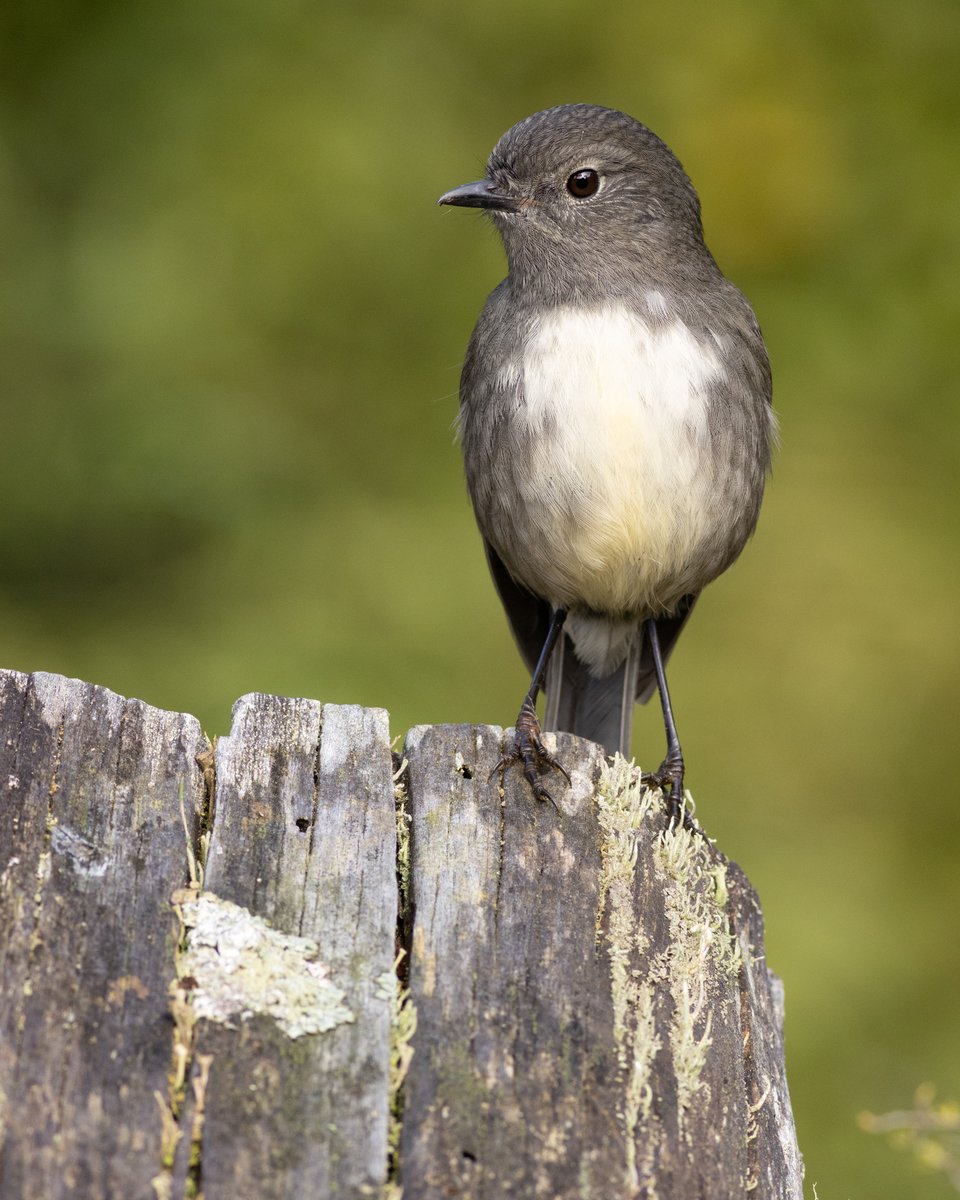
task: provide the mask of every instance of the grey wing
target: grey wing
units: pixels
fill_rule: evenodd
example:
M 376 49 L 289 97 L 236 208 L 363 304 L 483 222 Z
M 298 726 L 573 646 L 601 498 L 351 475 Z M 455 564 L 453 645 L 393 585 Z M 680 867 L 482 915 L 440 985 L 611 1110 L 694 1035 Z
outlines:
M 532 675 L 547 635 L 551 616 L 551 606 L 514 580 L 492 546 L 485 540 L 484 545 L 491 574 L 509 622 L 513 636 L 524 662 Z

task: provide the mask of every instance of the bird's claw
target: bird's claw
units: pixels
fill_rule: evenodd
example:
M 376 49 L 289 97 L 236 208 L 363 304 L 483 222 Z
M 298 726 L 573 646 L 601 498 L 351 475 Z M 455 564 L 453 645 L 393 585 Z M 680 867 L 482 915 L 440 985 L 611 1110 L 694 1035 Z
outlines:
M 693 829 L 693 824 L 691 816 L 684 806 L 684 765 L 682 757 L 678 751 L 670 751 L 656 772 L 641 774 L 641 781 L 644 787 L 660 789 L 668 799 L 671 827 L 682 823 L 687 829 Z
M 542 737 L 542 732 L 534 705 L 527 698 L 522 706 L 516 722 L 516 743 L 513 752 L 503 757 L 493 770 L 497 771 L 515 762 L 521 763 L 524 775 L 537 801 L 550 802 L 558 812 L 562 811 L 555 798 L 542 782 L 540 776 L 547 769 L 559 770 L 569 785 L 571 781 L 569 774 L 553 753 L 547 749 Z

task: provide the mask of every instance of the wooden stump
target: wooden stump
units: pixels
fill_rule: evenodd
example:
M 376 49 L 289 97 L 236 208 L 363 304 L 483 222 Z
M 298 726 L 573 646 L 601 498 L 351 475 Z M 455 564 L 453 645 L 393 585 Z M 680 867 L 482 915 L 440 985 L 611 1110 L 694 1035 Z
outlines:
M 398 771 L 383 711 L 256 695 L 237 701 L 231 733 L 212 750 L 195 721 L 59 677 L 0 672 L 0 998 L 0 1196 L 231 1197 L 444 1197 L 801 1197 L 801 1171 L 783 1070 L 781 989 L 765 966 L 760 906 L 745 877 L 697 832 L 668 829 L 660 794 L 643 790 L 628 764 L 607 765 L 592 744 L 561 734 L 557 750 L 572 779 L 556 789 L 561 811 L 533 800 L 515 768 L 498 766 L 513 736 L 491 727 L 443 726 L 410 730 Z
M 0 1020 L 0 1194 L 5 1197 L 150 1196 L 150 1178 L 161 1169 L 162 1125 L 156 1095 L 167 1096 L 172 1047 L 168 994 L 177 942 L 177 923 L 168 902 L 172 889 L 187 882 L 186 836 L 180 810 L 181 785 L 192 839 L 203 807 L 203 780 L 195 758 L 208 747 L 195 718 L 162 712 L 91 686 L 52 675 L 0 674 L 0 926 L 2 941 Z

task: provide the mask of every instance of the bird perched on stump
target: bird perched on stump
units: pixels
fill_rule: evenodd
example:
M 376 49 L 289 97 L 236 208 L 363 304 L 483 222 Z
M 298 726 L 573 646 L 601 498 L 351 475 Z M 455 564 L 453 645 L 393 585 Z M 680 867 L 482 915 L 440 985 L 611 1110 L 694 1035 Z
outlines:
M 517 756 L 537 798 L 552 799 L 542 777 L 547 768 L 563 768 L 544 746 L 535 705 L 540 689 L 546 692 L 544 727 L 571 731 L 628 755 L 634 703 L 659 691 L 667 736 L 667 756 L 647 781 L 669 791 L 676 812 L 682 803 L 684 766 L 663 667 L 700 591 L 736 560 L 757 522 L 775 436 L 769 362 L 758 323 L 746 298 L 724 277 L 704 242 L 698 196 L 675 155 L 650 129 L 624 113 L 590 104 L 570 104 L 535 113 L 504 133 L 490 156 L 485 178 L 445 193 L 437 203 L 482 209 L 491 217 L 504 242 L 510 272 L 488 298 L 468 346 L 461 379 L 459 429 L 470 495 L 494 579 L 518 645 L 534 676 L 517 718 Z

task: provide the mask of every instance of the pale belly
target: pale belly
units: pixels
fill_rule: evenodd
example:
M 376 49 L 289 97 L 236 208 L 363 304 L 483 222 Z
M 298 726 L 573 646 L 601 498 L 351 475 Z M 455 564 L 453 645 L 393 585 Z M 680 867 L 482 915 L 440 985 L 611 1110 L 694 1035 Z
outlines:
M 615 615 L 647 615 L 671 610 L 683 595 L 702 586 L 706 550 L 723 532 L 718 502 L 726 490 L 711 452 L 707 409 L 709 384 L 723 374 L 716 346 L 700 342 L 680 321 L 652 327 L 619 307 L 591 311 L 558 308 L 540 323 L 521 360 L 503 364 L 504 373 L 520 373 L 525 404 L 512 419 L 527 426 L 522 441 L 530 448 L 523 472 L 508 472 L 515 496 L 507 498 L 513 528 L 490 538 L 513 575 L 557 606 Z

